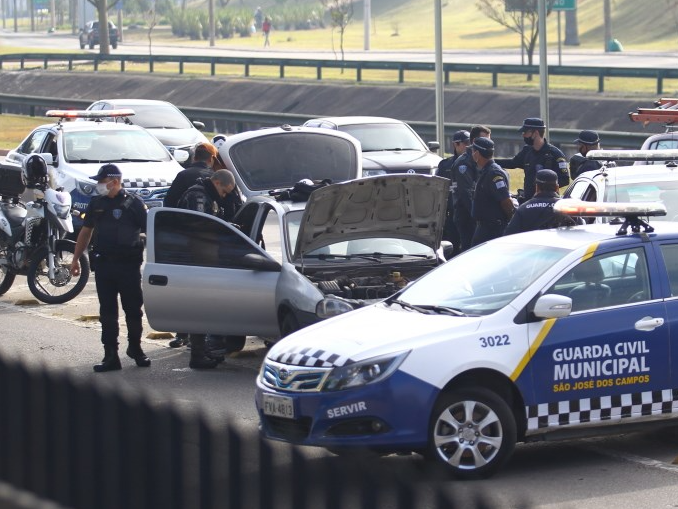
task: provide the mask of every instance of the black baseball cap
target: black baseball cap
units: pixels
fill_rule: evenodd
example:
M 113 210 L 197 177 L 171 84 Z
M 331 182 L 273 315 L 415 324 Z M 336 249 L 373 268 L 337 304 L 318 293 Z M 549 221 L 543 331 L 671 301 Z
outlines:
M 472 147 L 473 149 L 478 151 L 483 157 L 487 158 L 491 158 L 494 153 L 494 143 L 491 139 L 484 137 L 479 137 L 474 140 Z
M 102 180 L 106 178 L 115 178 L 119 179 L 122 177 L 122 173 L 120 169 L 115 164 L 109 163 L 102 166 L 101 167 L 96 175 L 88 177 L 93 180 L 98 181 Z
M 576 144 L 579 143 L 589 145 L 594 145 L 600 142 L 599 134 L 595 131 L 589 130 L 582 130 L 579 134 L 578 138 L 574 140 Z
M 519 130 L 519 132 L 523 132 L 528 130 L 543 129 L 545 128 L 545 122 L 540 118 L 535 117 L 531 118 L 526 118 L 523 123 L 523 124 Z
M 460 131 L 456 131 L 453 135 L 453 142 L 462 142 L 469 141 L 470 139 L 470 135 L 469 131 L 463 130 L 458 130 Z
M 542 184 L 557 184 L 558 180 L 558 176 L 553 170 L 547 169 L 541 169 L 536 174 L 536 182 Z

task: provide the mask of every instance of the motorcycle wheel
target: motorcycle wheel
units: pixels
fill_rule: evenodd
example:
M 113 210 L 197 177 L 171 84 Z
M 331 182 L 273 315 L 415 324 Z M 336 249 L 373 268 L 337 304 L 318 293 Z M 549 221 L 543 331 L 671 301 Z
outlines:
M 11 287 L 14 281 L 16 274 L 6 265 L 2 265 L 0 268 L 0 295 L 4 295 Z M 0 258 L 4 258 L 7 259 L 8 253 L 6 247 L 2 247 L 0 250 Z M 7 236 L 3 233 L 0 232 L 0 235 L 3 237 L 0 246 L 7 246 Z
M 77 277 L 72 277 L 70 267 L 73 257 L 75 243 L 62 241 L 57 244 L 55 256 L 55 279 L 50 279 L 48 275 L 48 248 L 41 249 L 32 260 L 28 270 L 27 278 L 30 291 L 38 300 L 50 304 L 59 304 L 67 302 L 77 296 L 84 288 L 88 280 L 90 271 L 87 257 L 83 254 L 80 259 L 81 274 Z

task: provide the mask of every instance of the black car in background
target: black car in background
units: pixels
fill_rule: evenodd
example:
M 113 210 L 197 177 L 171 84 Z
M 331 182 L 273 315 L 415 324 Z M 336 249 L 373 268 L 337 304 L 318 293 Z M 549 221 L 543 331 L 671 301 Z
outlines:
M 86 45 L 91 49 L 100 44 L 99 35 L 99 21 L 89 21 L 81 31 L 79 36 L 80 48 L 84 49 Z M 117 27 L 110 21 L 108 21 L 108 27 L 110 44 L 113 49 L 117 48 L 119 36 Z

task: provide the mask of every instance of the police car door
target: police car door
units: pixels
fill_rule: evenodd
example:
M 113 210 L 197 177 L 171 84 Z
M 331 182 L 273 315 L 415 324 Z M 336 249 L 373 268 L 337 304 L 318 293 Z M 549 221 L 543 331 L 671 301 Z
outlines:
M 656 245 L 657 250 L 660 252 L 659 258 L 663 260 L 666 271 L 667 279 L 664 280 L 663 291 L 667 313 L 670 321 L 669 326 L 669 331 L 672 332 L 670 341 L 672 358 L 671 361 L 672 386 L 675 392 L 678 392 L 678 242 L 674 240 Z M 678 401 L 678 393 L 675 399 Z
M 177 332 L 275 336 L 279 334 L 275 302 L 275 292 L 280 273 L 281 266 L 236 227 L 212 216 L 188 210 L 156 208 L 149 211 L 148 228 L 147 260 L 143 273 L 143 287 L 146 312 L 151 325 L 154 329 Z
M 569 316 L 557 319 L 539 335 L 531 335 L 535 353 L 530 363 L 533 379 L 535 400 L 528 404 L 529 430 L 553 426 L 612 420 L 622 417 L 638 417 L 652 407 L 657 392 L 671 387 L 670 372 L 669 329 L 653 252 L 649 243 L 623 244 L 625 248 L 593 256 L 585 255 L 580 262 L 563 273 L 544 293 L 566 295 L 572 299 L 572 311 Z

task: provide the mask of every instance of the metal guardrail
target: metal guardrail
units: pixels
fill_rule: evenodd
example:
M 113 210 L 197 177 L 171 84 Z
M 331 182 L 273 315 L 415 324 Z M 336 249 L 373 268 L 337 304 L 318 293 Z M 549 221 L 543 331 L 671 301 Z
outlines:
M 298 125 L 317 115 L 308 115 L 272 112 L 185 107 L 177 105 L 189 118 L 198 119 L 213 127 L 208 130 L 235 133 L 267 126 L 276 126 L 284 124 Z M 0 114 L 7 111 L 7 105 L 19 106 L 27 108 L 31 116 L 41 115 L 46 109 L 63 108 L 83 109 L 92 104 L 91 100 L 0 94 Z M 639 148 L 648 135 L 644 133 L 634 133 L 614 131 L 599 132 L 606 148 Z M 493 139 L 498 142 L 518 143 L 520 140 L 515 126 L 490 125 Z M 573 140 L 577 138 L 579 130 L 553 128 L 549 130 L 550 142 L 559 145 L 574 145 Z M 412 121 L 405 119 L 424 140 L 434 140 L 436 136 L 436 124 L 432 122 Z M 455 123 L 445 123 L 445 131 L 451 137 L 455 131 L 469 128 L 469 124 Z M 452 145 L 446 144 L 446 148 Z
M 354 69 L 356 82 L 363 82 L 363 70 L 390 70 L 398 72 L 398 83 L 405 83 L 405 72 L 434 72 L 435 64 L 431 62 L 377 61 L 251 57 L 203 56 L 175 55 L 140 55 L 118 54 L 106 55 L 82 53 L 70 54 L 40 53 L 0 55 L 0 71 L 8 63 L 19 63 L 20 69 L 25 69 L 28 63 L 39 63 L 43 69 L 48 69 L 50 65 L 64 67 L 71 71 L 76 65 L 81 66 L 90 65 L 94 71 L 98 71 L 101 64 L 107 62 L 119 62 L 121 72 L 125 72 L 128 63 L 139 63 L 148 65 L 148 72 L 153 73 L 156 64 L 165 63 L 177 63 L 178 73 L 183 75 L 186 64 L 202 64 L 210 66 L 210 75 L 216 75 L 218 65 L 240 65 L 244 67 L 244 76 L 249 78 L 252 66 L 278 67 L 280 79 L 285 77 L 285 69 L 291 67 L 316 68 L 316 79 L 321 81 L 323 69 Z M 658 95 L 663 94 L 665 79 L 678 79 L 678 69 L 615 67 L 557 66 L 548 66 L 548 73 L 552 76 L 592 77 L 598 78 L 598 92 L 604 92 L 605 78 L 640 78 L 656 80 L 656 91 Z M 492 78 L 492 87 L 498 87 L 500 74 L 527 75 L 539 75 L 538 65 L 443 63 L 444 83 L 449 84 L 453 73 L 479 73 L 490 74 Z

